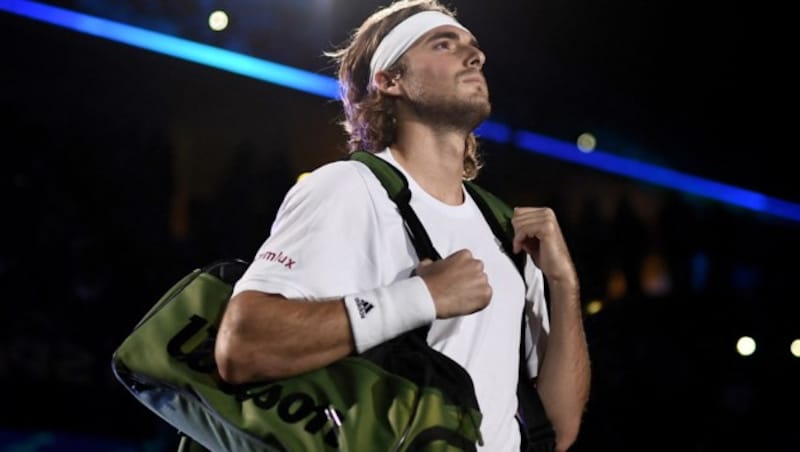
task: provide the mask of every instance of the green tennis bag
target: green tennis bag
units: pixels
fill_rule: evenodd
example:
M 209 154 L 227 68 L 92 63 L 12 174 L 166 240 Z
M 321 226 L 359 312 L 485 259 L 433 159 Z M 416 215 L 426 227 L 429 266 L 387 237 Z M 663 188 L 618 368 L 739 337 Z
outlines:
M 372 353 L 342 359 L 324 368 L 290 378 L 245 385 L 229 385 L 219 378 L 213 356 L 214 342 L 218 326 L 235 282 L 248 266 L 241 260 L 220 262 L 192 272 L 181 280 L 158 301 L 113 354 L 112 367 L 117 378 L 138 400 L 178 430 L 211 451 L 372 451 L 475 450 L 475 444 L 481 440 L 479 428 L 481 417 L 468 374 L 457 364 L 423 343 L 422 331 L 415 330 L 375 348 Z

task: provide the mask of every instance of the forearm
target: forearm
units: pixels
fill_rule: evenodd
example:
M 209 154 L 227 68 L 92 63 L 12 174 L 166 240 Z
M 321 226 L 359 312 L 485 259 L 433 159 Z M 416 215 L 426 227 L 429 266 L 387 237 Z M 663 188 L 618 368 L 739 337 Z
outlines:
M 547 346 L 537 380 L 537 388 L 545 408 L 556 432 L 559 450 L 564 450 L 572 444 L 577 436 L 582 416 L 588 397 L 590 382 L 590 365 L 587 345 L 583 326 L 578 282 L 575 280 L 550 282 L 550 305 L 551 309 L 550 332 L 547 341 Z
M 352 353 L 354 349 L 349 321 L 342 299 L 319 301 L 289 300 L 281 296 L 246 290 L 230 301 L 217 336 L 215 354 L 221 377 L 233 383 L 239 383 L 287 377 L 325 366 Z
M 215 355 L 221 377 L 233 383 L 237 383 L 286 377 L 323 367 L 354 352 L 360 353 L 401 334 L 431 322 L 436 318 L 436 308 L 426 284 L 421 277 L 412 277 L 389 285 L 326 301 L 288 300 L 283 297 L 255 291 L 244 291 L 233 298 L 228 305 L 217 336 Z

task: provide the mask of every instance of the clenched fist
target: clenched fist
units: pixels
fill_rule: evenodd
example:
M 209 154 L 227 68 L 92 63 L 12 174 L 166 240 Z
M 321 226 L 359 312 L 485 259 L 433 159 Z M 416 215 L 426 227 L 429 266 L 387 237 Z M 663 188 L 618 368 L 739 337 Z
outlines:
M 551 208 L 527 207 L 516 207 L 511 220 L 514 229 L 513 250 L 515 254 L 523 250 L 528 253 L 550 282 L 565 282 L 572 283 L 576 281 L 577 277 L 570 255 L 555 214 Z
M 424 260 L 416 268 L 414 274 L 421 277 L 426 284 L 432 296 L 436 308 L 437 318 L 448 318 L 473 313 L 487 307 L 492 295 L 492 290 L 485 272 L 483 262 L 474 258 L 469 250 L 464 249 L 456 252 L 446 258 L 436 261 Z

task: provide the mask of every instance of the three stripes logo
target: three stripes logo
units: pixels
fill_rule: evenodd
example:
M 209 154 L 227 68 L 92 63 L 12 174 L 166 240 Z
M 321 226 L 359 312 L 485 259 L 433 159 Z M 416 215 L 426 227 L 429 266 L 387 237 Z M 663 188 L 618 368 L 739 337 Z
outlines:
M 356 297 L 355 302 L 358 309 L 359 314 L 362 319 L 365 318 L 368 312 L 374 308 L 373 304 L 363 299 Z

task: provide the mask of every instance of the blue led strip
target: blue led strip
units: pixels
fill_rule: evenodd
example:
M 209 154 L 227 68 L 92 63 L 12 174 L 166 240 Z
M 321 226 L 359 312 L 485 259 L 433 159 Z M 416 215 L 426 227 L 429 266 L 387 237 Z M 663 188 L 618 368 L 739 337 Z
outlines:
M 745 208 L 794 220 L 800 221 L 800 205 L 764 195 L 756 192 L 678 172 L 671 169 L 637 161 L 596 150 L 590 153 L 576 152 L 576 145 L 527 131 L 517 131 L 514 135 L 514 142 L 517 147 L 534 152 L 624 176 L 702 196 Z
M 331 99 L 338 99 L 338 82 L 333 78 L 195 42 L 31 1 L 21 0 L 6 0 L 0 3 L 0 9 L 25 17 L 194 62 Z M 475 132 L 482 138 L 500 143 L 512 143 L 521 149 L 677 190 L 800 222 L 800 205 L 737 187 L 682 173 L 666 168 L 613 155 L 600 151 L 585 153 L 579 152 L 574 144 L 522 130 L 514 131 L 506 125 L 486 120 Z
M 313 94 L 334 99 L 338 99 L 338 82 L 330 77 L 306 71 L 207 45 L 71 11 L 30 1 L 18 0 L 0 2 L 0 9 L 33 19 L 103 38 L 179 58 Z

